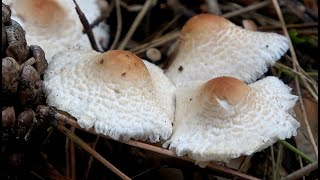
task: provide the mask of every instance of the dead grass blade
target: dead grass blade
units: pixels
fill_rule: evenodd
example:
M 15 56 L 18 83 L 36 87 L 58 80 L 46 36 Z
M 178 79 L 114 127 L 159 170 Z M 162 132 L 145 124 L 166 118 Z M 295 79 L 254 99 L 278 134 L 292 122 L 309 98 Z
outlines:
M 282 180 L 293 180 L 298 179 L 316 170 L 317 168 L 318 170 L 318 161 L 315 162 L 304 167 L 290 174 L 283 178 L 280 179 Z
M 124 38 L 120 44 L 118 48 L 119 49 L 125 49 L 125 47 L 131 38 L 141 21 L 149 9 L 153 4 L 155 0 L 149 0 L 147 1 L 146 1 L 143 7 L 139 13 L 138 14 L 128 31 Z
M 60 124 L 57 127 L 59 130 L 73 141 L 76 143 L 86 151 L 93 156 L 104 165 L 113 172 L 117 175 L 122 179 L 126 180 L 130 180 L 131 179 L 119 170 L 108 161 L 104 158 L 87 144 L 74 134 L 67 129 L 67 128 Z
M 75 8 L 77 13 L 79 17 L 81 22 L 83 25 L 85 31 L 88 36 L 90 43 L 92 47 L 95 51 L 100 52 L 100 51 L 97 45 L 95 40 L 94 35 L 91 28 L 89 23 L 85 15 L 78 5 L 76 1 L 74 0 L 73 1 L 76 6 L 76 8 Z
M 294 63 L 293 64 L 293 69 L 297 71 L 297 66 L 299 66 L 299 65 L 295 51 L 292 43 L 288 32 L 286 26 L 281 10 L 277 0 L 272 0 L 273 4 L 277 14 L 282 26 L 282 30 L 289 40 L 289 48 L 291 55 L 291 57 Z M 305 108 L 303 104 L 301 92 L 300 87 L 297 76 L 295 79 L 295 83 L 297 91 L 297 93 L 299 97 L 299 102 L 301 105 L 301 110 L 303 114 L 303 118 L 307 128 L 311 143 L 313 146 L 316 155 L 318 158 L 318 149 L 317 144 L 316 144 L 310 127 L 305 110 Z

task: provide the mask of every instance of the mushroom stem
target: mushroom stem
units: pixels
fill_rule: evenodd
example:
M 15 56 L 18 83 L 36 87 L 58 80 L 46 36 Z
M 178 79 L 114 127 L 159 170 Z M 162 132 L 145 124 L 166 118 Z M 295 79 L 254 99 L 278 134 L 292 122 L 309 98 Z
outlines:
M 108 161 L 104 158 L 87 144 L 83 141 L 77 136 L 71 132 L 65 127 L 63 125 L 59 125 L 57 126 L 60 131 L 67 136 L 73 141 L 76 143 L 86 151 L 93 156 L 104 165 L 117 175 L 122 179 L 126 180 L 130 180 L 132 178 L 130 178 L 119 170 Z

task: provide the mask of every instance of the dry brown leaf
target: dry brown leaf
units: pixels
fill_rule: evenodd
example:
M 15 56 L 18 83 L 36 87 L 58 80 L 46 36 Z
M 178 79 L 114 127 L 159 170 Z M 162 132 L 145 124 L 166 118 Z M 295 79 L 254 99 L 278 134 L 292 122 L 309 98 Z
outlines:
M 298 103 L 297 103 L 294 109 L 295 112 L 298 120 L 300 121 L 301 125 L 301 127 L 297 129 L 296 143 L 298 148 L 311 158 L 313 159 L 317 159 L 311 143 L 310 140 L 307 130 L 306 125 L 303 120 L 303 116 L 300 108 L 300 104 Z M 303 100 L 310 127 L 315 140 L 316 144 L 318 144 L 318 103 L 311 98 L 306 95 L 303 95 Z

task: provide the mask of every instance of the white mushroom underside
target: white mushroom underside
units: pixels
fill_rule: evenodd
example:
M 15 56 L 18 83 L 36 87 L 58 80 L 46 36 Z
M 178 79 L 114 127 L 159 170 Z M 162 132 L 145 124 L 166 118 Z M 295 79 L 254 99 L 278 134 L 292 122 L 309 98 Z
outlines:
M 63 18 L 56 22 L 53 26 L 59 28 L 52 30 L 52 27 L 49 27 L 42 24 L 36 25 L 26 23 L 23 19 L 34 18 L 39 18 L 37 17 L 24 17 L 15 10 L 15 4 L 19 3 L 20 0 L 5 0 L 4 3 L 10 5 L 12 12 L 12 19 L 16 20 L 24 29 L 26 33 L 26 38 L 28 45 L 38 45 L 44 50 L 46 59 L 49 63 L 50 62 L 54 54 L 61 51 L 78 46 L 92 48 L 88 38 L 86 34 L 82 33 L 83 27 L 81 22 L 75 9 L 75 5 L 73 1 L 57 0 L 54 1 L 62 7 L 66 13 Z M 99 0 L 77 0 L 78 5 L 86 16 L 89 23 L 92 23 L 96 18 L 100 16 L 100 11 L 98 3 Z M 108 43 L 109 39 L 109 29 L 108 25 L 102 22 L 97 26 L 95 26 L 92 30 L 99 48 L 106 47 Z
M 165 140 L 169 138 L 172 132 L 172 124 L 174 117 L 174 87 L 159 68 L 149 63 L 146 63 L 152 79 L 156 87 L 162 87 L 155 91 L 145 84 L 145 88 L 137 86 L 124 87 L 114 83 L 106 83 L 101 81 L 94 72 L 87 68 L 89 61 L 99 54 L 99 53 L 90 50 L 86 51 L 71 50 L 59 53 L 54 56 L 54 61 L 50 62 L 44 77 L 45 89 L 48 105 L 54 106 L 69 113 L 76 118 L 80 126 L 87 129 L 94 127 L 96 132 L 109 136 L 115 139 L 127 140 L 131 138 L 138 140 L 148 140 L 155 143 L 161 139 Z
M 232 118 L 221 119 L 209 113 L 204 113 L 199 117 L 200 110 L 195 97 L 199 88 L 198 84 L 190 88 L 177 89 L 176 98 L 176 118 L 174 125 L 172 137 L 162 146 L 167 147 L 168 145 L 171 150 L 175 150 L 178 156 L 188 155 L 198 163 L 202 164 L 211 161 L 223 161 L 228 162 L 229 159 L 236 158 L 242 155 L 248 155 L 261 150 L 273 144 L 279 139 L 289 138 L 296 135 L 296 129 L 301 125 L 292 116 L 288 111 L 291 111 L 298 97 L 290 94 L 291 89 L 278 79 L 274 77 L 268 77 L 250 85 L 253 89 L 246 100 L 251 103 L 241 103 L 237 105 L 239 114 Z
M 208 38 L 208 32 L 203 32 L 201 40 L 197 39 L 193 39 L 188 34 L 182 38 L 178 53 L 176 57 L 165 73 L 175 85 L 179 85 L 189 81 L 199 80 L 206 81 L 213 78 L 223 76 L 229 76 L 234 77 L 248 83 L 250 83 L 261 77 L 267 70 L 271 66 L 288 50 L 288 39 L 284 36 L 273 33 L 266 33 L 249 31 L 235 25 L 231 25 L 226 31 L 222 31 Z

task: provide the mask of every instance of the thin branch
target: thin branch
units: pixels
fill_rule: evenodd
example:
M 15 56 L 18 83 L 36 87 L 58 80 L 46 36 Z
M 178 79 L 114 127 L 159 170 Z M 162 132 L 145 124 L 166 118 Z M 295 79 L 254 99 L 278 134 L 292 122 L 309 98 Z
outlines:
M 315 162 L 304 167 L 290 174 L 283 178 L 281 179 L 284 180 L 293 180 L 298 179 L 316 170 L 317 168 L 318 170 L 318 161 Z
M 268 1 L 264 1 L 257 3 L 251 5 L 235 11 L 229 12 L 221 15 L 224 16 L 222 17 L 229 18 L 240 15 L 241 14 L 256 10 L 264 7 L 270 4 L 271 2 L 271 0 L 266 0 Z
M 66 145 L 65 149 L 66 159 L 65 157 L 66 163 L 66 176 L 69 178 L 71 178 L 71 167 L 70 163 L 71 165 L 70 161 L 71 157 L 70 159 L 70 138 L 66 137 L 66 143 L 65 147 Z
M 191 17 L 197 14 L 193 11 L 184 6 L 179 0 L 167 0 L 167 3 L 170 8 L 176 13 L 174 14 L 179 14 L 181 13 L 186 16 L 189 17 Z
M 300 168 L 301 170 L 304 166 L 303 165 L 302 159 L 299 155 L 298 159 L 299 159 Z M 305 180 L 305 176 L 304 177 L 303 175 L 302 180 Z
M 71 169 L 71 178 L 72 180 L 76 180 L 76 167 L 75 152 L 75 148 L 74 141 L 70 141 L 70 153 Z M 75 131 L 75 127 L 72 126 L 70 129 L 70 131 L 73 135 Z
M 147 12 L 154 2 L 154 0 L 147 0 L 144 5 L 142 9 L 138 14 L 131 26 L 129 30 L 123 40 L 120 44 L 118 48 L 119 49 L 124 49 L 128 42 L 129 41 L 136 30 L 141 21 Z
M 59 125 L 57 126 L 60 131 L 67 136 L 73 141 L 76 143 L 86 151 L 93 156 L 104 165 L 117 175 L 122 179 L 126 180 L 130 180 L 130 178 L 123 173 L 114 166 L 93 149 L 86 143 L 67 129 L 67 128 L 62 125 Z
M 141 148 L 147 150 L 162 154 L 169 156 L 178 158 L 194 163 L 194 160 L 191 159 L 185 156 L 179 157 L 174 153 L 176 152 L 166 149 L 162 148 L 145 143 L 137 141 L 131 140 L 127 141 L 117 141 L 119 142 L 133 146 Z M 235 170 L 230 169 L 226 167 L 211 163 L 207 165 L 207 167 L 213 170 L 219 171 L 224 173 L 229 174 L 242 178 L 248 179 L 257 180 L 257 178 L 253 177 L 237 171 Z M 77 126 L 76 127 L 83 130 L 76 122 L 71 122 L 75 120 L 71 119 L 67 119 L 71 121 L 64 121 L 71 125 L 77 124 Z M 87 131 L 93 134 L 96 134 L 92 128 L 91 130 Z M 102 135 L 101 136 L 111 139 L 112 138 Z
M 283 148 L 282 144 L 278 144 L 277 158 L 276 167 L 276 179 L 279 179 L 280 174 L 279 172 L 281 167 L 282 159 L 283 152 Z
M 249 164 L 253 155 L 249 155 L 251 156 L 246 156 L 242 163 L 241 164 L 238 170 L 241 172 L 244 172 L 245 167 L 248 165 L 248 162 Z
M 314 22 L 315 23 L 311 23 L 295 24 L 287 24 L 287 28 L 316 28 L 318 27 L 318 23 Z M 257 28 L 259 29 L 258 30 L 262 31 L 263 30 L 271 30 L 280 29 L 283 27 L 279 26 L 261 26 Z
M 88 178 L 91 168 L 93 161 L 94 160 L 92 155 L 90 155 L 88 163 L 86 170 L 86 172 L 84 178 L 85 180 L 88 179 Z M 100 138 L 100 137 L 101 136 L 97 135 L 96 139 L 92 147 L 94 149 L 95 149 L 98 142 Z
M 271 166 L 272 170 L 272 179 L 275 180 L 276 180 L 276 172 L 275 163 L 275 159 L 273 146 L 274 145 L 270 146 L 271 158 L 272 168 Z
M 159 46 L 168 42 L 174 40 L 178 38 L 180 34 L 180 32 L 171 32 L 164 35 L 162 37 L 158 38 L 146 43 L 132 49 L 130 51 L 134 53 L 134 54 L 138 54 L 145 51 L 150 48 Z
M 296 68 L 309 79 L 309 81 L 314 89 L 316 93 L 317 95 L 318 93 L 318 85 L 317 81 L 316 81 L 305 72 L 303 68 L 302 69 L 298 62 L 293 61 L 292 58 L 287 55 L 283 56 L 288 60 L 295 64 L 296 64 Z
M 154 167 L 150 169 L 148 169 L 132 177 L 132 179 L 134 179 L 138 177 L 140 177 L 145 174 L 158 169 L 160 168 L 164 168 L 169 166 L 167 165 L 164 165 L 160 166 Z
M 185 156 L 178 157 L 174 151 L 169 150 L 155 146 L 141 142 L 137 141 L 130 140 L 128 141 L 119 141 L 119 142 L 144 149 L 151 151 L 169 156 L 178 158 L 194 163 L 194 160 L 190 159 L 189 157 Z M 257 180 L 257 178 L 250 176 L 232 169 L 222 166 L 212 163 L 211 163 L 207 165 L 207 169 L 208 168 L 228 174 L 234 175 L 234 176 L 242 178 L 247 179 Z
M 273 4 L 279 19 L 282 25 L 282 30 L 289 40 L 289 48 L 292 59 L 295 63 L 293 63 L 293 69 L 296 70 L 297 70 L 297 64 L 299 64 L 297 58 L 293 45 L 286 27 L 285 24 L 285 23 L 280 7 L 277 0 L 272 0 Z M 303 118 L 307 128 L 308 134 L 310 138 L 311 143 L 313 147 L 313 149 L 316 155 L 317 158 L 318 156 L 318 149 L 317 144 L 316 144 L 310 127 L 306 113 L 302 98 L 300 87 L 300 85 L 296 76 L 295 79 L 295 83 L 297 91 L 299 98 L 300 107 L 303 115 Z
M 39 175 L 33 171 L 32 170 L 28 172 L 31 172 L 29 173 L 35 176 L 36 177 L 41 180 L 46 180 Z
M 49 106 L 38 106 L 37 112 L 38 111 L 42 117 L 53 116 L 57 120 L 56 124 L 61 124 L 57 125 L 63 133 L 67 135 L 70 139 L 74 141 L 106 166 L 108 167 L 112 166 L 115 171 L 114 167 L 111 164 L 95 151 L 88 145 L 76 136 L 63 126 L 62 127 L 61 123 L 66 123 L 77 128 L 90 133 L 97 135 L 93 128 L 86 130 L 80 127 L 74 118 L 65 115 L 58 112 L 53 108 Z M 170 150 L 159 147 L 145 143 L 132 140 L 127 141 L 117 141 L 119 142 L 151 151 L 169 156 L 179 158 L 184 160 L 190 162 L 194 163 L 194 161 L 186 156 L 178 157 L 175 152 Z M 227 174 L 229 174 L 237 177 L 246 179 L 257 180 L 257 178 L 251 176 L 223 166 L 212 163 L 207 165 L 207 168 Z M 99 135 L 106 138 L 111 139 L 109 136 Z
M 116 46 L 119 40 L 121 34 L 122 28 L 122 17 L 121 12 L 120 3 L 119 1 L 121 0 L 115 0 L 116 13 L 117 17 L 117 29 L 116 33 L 115 38 L 110 48 L 110 50 L 115 49 Z
M 91 46 L 95 51 L 100 52 L 100 51 L 96 43 L 92 30 L 88 21 L 85 15 L 80 8 L 77 3 L 76 0 L 73 0 L 73 1 L 76 6 L 76 8 L 75 8 L 77 13 L 84 28 L 85 32 L 87 35 L 89 39 Z
M 171 18 L 173 19 L 169 22 L 162 28 L 156 33 L 154 37 L 157 38 L 161 36 L 164 31 L 165 31 L 175 23 L 176 23 L 178 19 L 183 15 L 181 14 L 177 14 L 177 15 L 173 17 L 175 18 Z
M 121 7 L 125 8 L 127 11 L 131 12 L 135 12 L 140 11 L 143 7 L 142 5 L 138 4 L 129 5 L 121 0 L 120 1 L 120 3 Z
M 278 69 L 283 69 L 281 68 L 288 70 L 293 73 L 299 76 L 301 77 L 299 78 L 305 78 L 308 82 L 313 83 L 313 82 L 302 73 L 295 70 L 287 66 L 280 63 L 277 63 L 273 66 L 276 67 Z
M 297 148 L 293 146 L 289 143 L 283 140 L 279 140 L 279 143 L 283 144 L 282 145 L 290 150 L 301 157 L 302 158 L 309 163 L 313 163 L 315 161 L 313 160 L 306 155 L 301 151 L 297 149 Z
M 306 88 L 316 101 L 318 101 L 318 95 L 316 93 L 318 92 L 315 92 L 309 84 L 310 83 L 312 86 L 313 82 L 314 81 L 310 81 L 312 80 L 308 78 L 303 74 L 302 73 L 295 70 L 287 66 L 283 65 L 279 63 L 276 63 L 274 67 L 278 68 L 280 70 L 287 70 L 290 72 L 284 71 L 282 71 L 286 73 L 286 74 L 290 73 L 293 77 L 295 76 L 291 73 L 296 73 L 294 74 L 298 75 L 302 82 L 302 86 L 303 84 L 305 88 Z M 307 81 L 302 81 L 302 79 L 304 79 Z M 307 83 L 308 80 L 309 83 Z M 317 90 L 316 88 L 315 90 Z
M 222 14 L 220 9 L 219 4 L 217 0 L 207 0 L 205 1 L 208 7 L 208 11 L 213 14 L 217 15 L 221 15 Z
M 114 38 L 113 42 L 110 48 L 110 50 L 115 49 L 116 45 L 117 45 L 121 34 L 122 28 L 122 17 L 121 12 L 120 3 L 119 1 L 121 0 L 114 0 L 115 2 L 117 17 L 117 29 L 116 34 Z
M 260 24 L 268 24 L 276 26 L 279 26 L 280 24 L 280 22 L 274 19 L 267 16 L 262 15 L 253 11 L 252 11 L 245 14 L 238 14 L 244 16 L 244 18 L 250 19 L 253 18 L 257 20 Z M 234 10 L 232 11 L 236 11 L 233 9 L 237 9 L 237 10 L 245 8 L 245 7 L 235 3 L 227 3 L 228 4 L 226 5 L 229 9 L 230 7 Z

